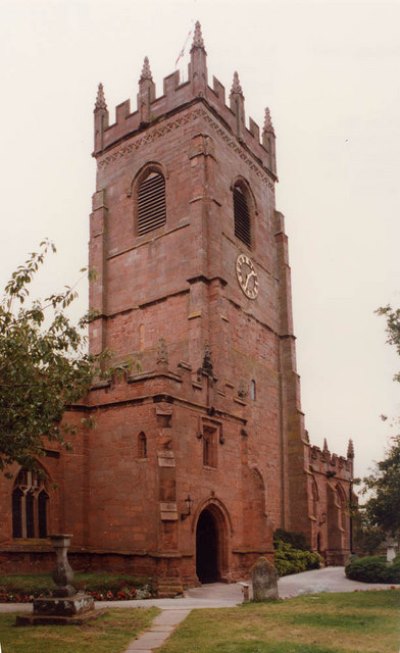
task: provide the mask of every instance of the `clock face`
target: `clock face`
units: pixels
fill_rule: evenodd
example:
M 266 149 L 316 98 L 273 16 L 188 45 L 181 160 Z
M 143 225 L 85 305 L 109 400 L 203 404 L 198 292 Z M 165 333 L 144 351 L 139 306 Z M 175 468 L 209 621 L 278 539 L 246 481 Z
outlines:
M 252 260 L 244 254 L 240 254 L 237 259 L 236 264 L 236 271 L 239 284 L 244 294 L 250 299 L 256 299 L 258 294 L 259 286 L 258 277 Z

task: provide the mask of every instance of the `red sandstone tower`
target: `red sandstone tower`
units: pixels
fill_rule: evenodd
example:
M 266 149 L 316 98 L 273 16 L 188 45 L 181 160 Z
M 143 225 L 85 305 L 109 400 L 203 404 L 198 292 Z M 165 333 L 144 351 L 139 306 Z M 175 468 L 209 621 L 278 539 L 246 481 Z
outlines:
M 82 414 L 93 418 L 95 428 L 83 429 L 73 443 L 74 451 L 53 462 L 49 474 L 59 485 L 60 507 L 55 509 L 56 498 L 49 496 L 50 525 L 74 534 L 75 555 L 88 563 L 158 576 L 161 592 L 171 593 L 183 584 L 220 579 L 231 580 L 243 577 L 259 555 L 273 556 L 272 534 L 275 528 L 304 532 L 312 546 L 326 553 L 329 562 L 341 562 L 349 547 L 349 521 L 346 510 L 352 472 L 352 450 L 346 460 L 310 446 L 303 427 L 292 320 L 290 273 L 283 216 L 275 209 L 274 187 L 277 180 L 274 128 L 267 108 L 262 132 L 251 118 L 246 128 L 243 92 L 235 72 L 227 106 L 224 88 L 216 78 L 209 87 L 204 42 L 197 22 L 192 46 L 188 82 L 180 83 L 178 71 L 165 78 L 162 96 L 157 97 L 147 57 L 139 81 L 137 108 L 132 114 L 128 100 L 116 108 L 116 121 L 111 126 L 103 89 L 100 84 L 94 112 L 97 178 L 90 232 L 90 268 L 95 272 L 90 285 L 90 307 L 98 313 L 90 328 L 90 347 L 93 354 L 109 349 L 122 374 L 94 387 L 85 403 L 70 410 L 69 419 L 79 424 Z

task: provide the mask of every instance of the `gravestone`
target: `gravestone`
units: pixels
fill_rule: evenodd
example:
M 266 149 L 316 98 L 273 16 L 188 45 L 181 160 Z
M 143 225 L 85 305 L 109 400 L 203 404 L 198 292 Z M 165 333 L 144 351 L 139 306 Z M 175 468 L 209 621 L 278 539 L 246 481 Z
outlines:
M 80 625 L 97 616 L 94 607 L 94 598 L 82 592 L 78 592 L 72 584 L 74 574 L 69 564 L 67 554 L 71 539 L 71 535 L 62 534 L 49 537 L 57 555 L 56 565 L 52 577 L 57 587 L 53 591 L 51 596 L 33 599 L 33 613 L 16 616 L 16 626 L 43 625 L 61 625 L 65 624 Z
M 260 557 L 251 569 L 251 575 L 253 590 L 253 601 L 262 601 L 270 599 L 279 599 L 278 593 L 277 582 L 278 576 L 275 567 L 264 557 Z
M 395 558 L 396 558 L 397 552 L 398 544 L 395 538 L 389 537 L 388 537 L 385 543 L 387 549 L 386 554 L 386 559 L 389 564 L 392 564 Z

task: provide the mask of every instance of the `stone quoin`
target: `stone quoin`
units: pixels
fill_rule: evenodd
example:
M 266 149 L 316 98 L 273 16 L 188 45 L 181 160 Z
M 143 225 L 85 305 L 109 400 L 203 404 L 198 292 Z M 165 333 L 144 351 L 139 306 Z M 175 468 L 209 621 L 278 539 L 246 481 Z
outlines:
M 172 595 L 186 585 L 215 580 L 233 581 L 245 577 L 260 555 L 273 560 L 273 531 L 279 528 L 303 533 L 313 549 L 322 552 L 328 564 L 343 563 L 350 550 L 350 499 L 354 452 L 351 440 L 346 458 L 311 445 L 304 427 L 295 354 L 288 245 L 283 216 L 275 207 L 274 187 L 277 181 L 274 128 L 267 108 L 262 130 L 251 118 L 246 126 L 244 94 L 236 71 L 227 104 L 223 85 L 215 78 L 209 86 L 205 45 L 197 22 L 190 54 L 188 81 L 181 82 L 178 70 L 164 79 L 162 94 L 157 96 L 147 56 L 139 80 L 136 109 L 132 112 L 129 99 L 116 107 L 116 120 L 111 124 L 103 87 L 99 85 L 94 114 L 94 157 L 98 167 L 90 225 L 89 266 L 95 273 L 90 280 L 90 307 L 98 313 L 90 328 L 90 350 L 96 354 L 107 348 L 113 353 L 110 362 L 124 370 L 110 382 L 95 384 L 84 401 L 68 410 L 64 419 L 77 427 L 72 452 L 51 448 L 39 462 L 48 474 L 45 482 L 26 470 L 14 468 L 14 479 L 1 478 L 0 567 L 4 570 L 53 568 L 48 534 L 65 531 L 74 534 L 69 556 L 75 569 L 99 569 L 151 575 L 158 580 L 160 595 Z M 95 428 L 87 428 L 81 418 L 91 418 Z

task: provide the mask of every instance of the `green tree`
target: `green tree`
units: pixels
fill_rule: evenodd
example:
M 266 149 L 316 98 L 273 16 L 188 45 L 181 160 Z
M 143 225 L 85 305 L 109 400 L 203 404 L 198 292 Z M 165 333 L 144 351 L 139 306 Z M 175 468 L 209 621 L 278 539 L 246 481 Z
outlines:
M 389 533 L 394 534 L 400 531 L 400 434 L 393 437 L 385 458 L 376 464 L 375 472 L 363 479 L 366 491 L 370 490 L 371 494 L 365 505 L 367 519 L 372 525 L 380 528 Z M 395 347 L 400 356 L 400 309 L 394 309 L 388 305 L 377 310 L 378 315 L 385 316 L 386 322 L 387 342 Z M 396 373 L 394 380 L 400 382 L 400 373 Z
M 367 514 L 364 506 L 359 506 L 357 501 L 355 501 L 352 508 L 353 540 L 353 547 L 354 551 L 372 555 L 378 550 L 385 538 L 385 533 L 380 527 L 373 524 Z
M 372 493 L 366 503 L 365 508 L 368 519 L 372 525 L 382 528 L 384 531 L 393 535 L 397 532 L 400 532 L 400 435 L 393 437 L 391 445 L 384 460 L 377 463 L 375 472 L 364 479 L 366 489 L 371 491 Z
M 31 254 L 25 264 L 18 267 L 5 287 L 0 306 L 0 470 L 4 470 L 15 461 L 26 467 L 33 467 L 37 456 L 42 455 L 47 441 L 54 441 L 65 445 L 65 426 L 61 425 L 61 419 L 66 406 L 77 401 L 87 392 L 94 374 L 96 361 L 87 353 L 85 329 L 88 321 L 87 316 L 74 325 L 68 316 L 66 309 L 76 297 L 75 291 L 68 287 L 62 293 L 52 295 L 44 300 L 29 300 L 29 286 L 48 252 L 55 251 L 54 245 L 47 240 L 41 243 L 39 252 Z
M 386 323 L 387 343 L 394 346 L 398 354 L 400 355 L 400 309 L 394 309 L 389 305 L 379 308 L 376 312 L 377 314 L 385 317 Z M 400 372 L 394 376 L 394 380 L 400 382 Z

